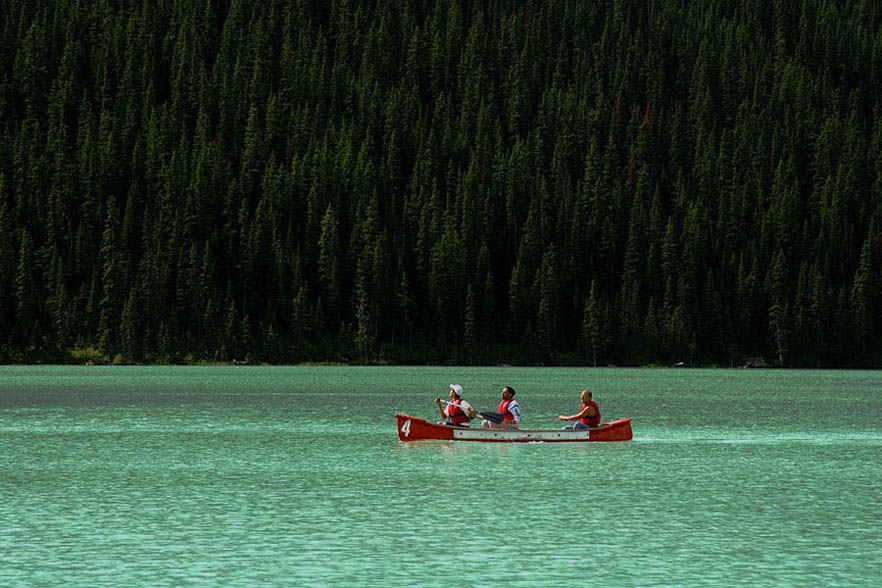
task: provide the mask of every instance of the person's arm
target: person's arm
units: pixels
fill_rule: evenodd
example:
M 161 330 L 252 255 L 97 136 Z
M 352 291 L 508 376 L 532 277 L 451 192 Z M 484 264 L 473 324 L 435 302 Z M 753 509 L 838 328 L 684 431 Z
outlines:
M 442 419 L 447 418 L 446 407 L 442 409 L 441 403 L 441 399 L 439 398 L 435 398 L 435 402 L 439 410 Z
M 574 421 L 586 416 L 590 417 L 594 416 L 595 412 L 594 408 L 589 405 L 582 410 L 577 414 L 569 416 L 559 415 L 559 420 L 566 421 Z
M 514 424 L 520 424 L 521 419 L 520 408 L 518 403 L 514 403 L 514 406 L 509 405 L 509 409 L 512 414 L 514 418 Z
M 474 419 L 478 416 L 471 405 L 465 401 L 461 401 L 460 407 L 466 414 L 470 419 Z

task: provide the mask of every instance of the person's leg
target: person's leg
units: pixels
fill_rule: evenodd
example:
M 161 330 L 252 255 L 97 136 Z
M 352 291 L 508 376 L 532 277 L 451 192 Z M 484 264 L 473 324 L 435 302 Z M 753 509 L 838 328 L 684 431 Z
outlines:
M 577 421 L 574 425 L 572 429 L 579 430 L 586 430 L 590 428 L 589 426 Z

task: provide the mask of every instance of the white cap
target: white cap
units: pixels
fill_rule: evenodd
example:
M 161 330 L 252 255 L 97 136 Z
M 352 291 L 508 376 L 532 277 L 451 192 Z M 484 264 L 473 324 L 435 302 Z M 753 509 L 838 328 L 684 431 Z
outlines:
M 461 397 L 463 393 L 463 389 L 461 385 L 456 384 L 452 384 L 451 383 L 450 388 L 457 396 Z

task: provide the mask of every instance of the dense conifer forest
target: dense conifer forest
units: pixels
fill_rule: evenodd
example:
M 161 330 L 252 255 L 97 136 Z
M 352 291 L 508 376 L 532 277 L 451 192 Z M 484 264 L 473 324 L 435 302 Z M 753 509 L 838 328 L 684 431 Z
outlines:
M 265 0 L 4 0 L 0 5 L 0 361 L 300 361 L 609 364 L 673 363 L 730 365 L 752 355 L 789 366 L 882 367 L 882 4 L 875 0 Z

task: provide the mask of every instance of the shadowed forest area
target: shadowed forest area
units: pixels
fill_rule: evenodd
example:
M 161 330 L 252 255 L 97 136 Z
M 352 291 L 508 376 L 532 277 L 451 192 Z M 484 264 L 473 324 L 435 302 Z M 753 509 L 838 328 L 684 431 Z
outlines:
M 874 0 L 419 1 L 5 0 L 0 5 L 0 361 L 253 362 L 530 363 L 581 365 L 672 363 L 727 365 L 763 355 L 772 364 L 812 367 L 882 367 L 882 4 Z

